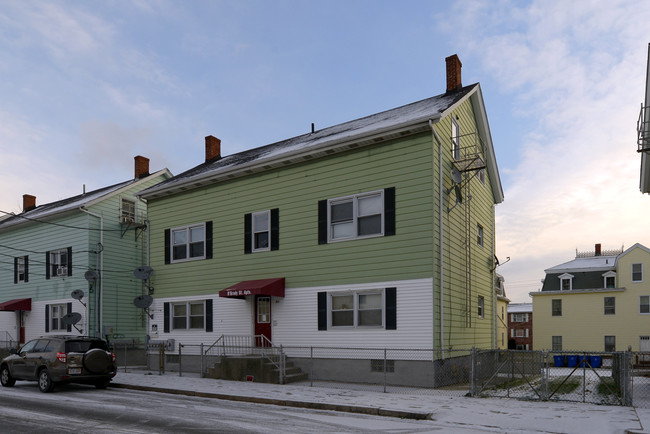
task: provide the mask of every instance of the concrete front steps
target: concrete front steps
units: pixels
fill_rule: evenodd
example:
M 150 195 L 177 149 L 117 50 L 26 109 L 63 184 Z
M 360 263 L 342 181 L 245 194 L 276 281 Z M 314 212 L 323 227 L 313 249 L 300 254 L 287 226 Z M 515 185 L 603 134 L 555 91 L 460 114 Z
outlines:
M 250 356 L 230 357 L 221 357 L 219 361 L 209 368 L 205 376 L 210 378 L 239 381 L 250 381 L 277 384 L 279 383 L 279 369 L 268 358 L 257 355 L 248 355 Z M 291 361 L 287 360 L 285 363 L 285 369 L 284 384 L 289 383 L 308 380 L 308 374 L 304 372 Z

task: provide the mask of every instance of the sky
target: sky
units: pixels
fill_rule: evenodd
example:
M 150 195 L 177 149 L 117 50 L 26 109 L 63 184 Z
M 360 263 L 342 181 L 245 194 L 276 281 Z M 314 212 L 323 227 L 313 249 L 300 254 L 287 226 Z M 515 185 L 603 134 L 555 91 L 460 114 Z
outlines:
M 175 175 L 204 162 L 204 137 L 211 134 L 221 139 L 223 156 L 310 132 L 312 122 L 319 129 L 445 93 L 445 57 L 456 53 L 461 60 L 463 85 L 480 81 L 506 201 L 496 206 L 497 252 L 508 298 L 513 302 L 531 302 L 530 292 L 539 290 L 545 269 L 574 259 L 576 250 L 589 252 L 599 242 L 604 250 L 627 248 L 638 242 L 650 247 L 650 235 L 643 216 L 650 215 L 650 198 L 639 192 L 640 155 L 636 151 L 636 124 L 645 89 L 648 44 L 650 40 L 650 2 L 625 0 L 556 1 L 476 0 L 439 1 L 331 0 L 326 2 L 242 0 L 220 1 L 122 0 L 97 2 L 0 0 L 0 212 L 21 212 L 23 194 L 33 194 L 40 205 L 132 178 L 134 155 L 149 157 L 151 171 L 167 168 Z

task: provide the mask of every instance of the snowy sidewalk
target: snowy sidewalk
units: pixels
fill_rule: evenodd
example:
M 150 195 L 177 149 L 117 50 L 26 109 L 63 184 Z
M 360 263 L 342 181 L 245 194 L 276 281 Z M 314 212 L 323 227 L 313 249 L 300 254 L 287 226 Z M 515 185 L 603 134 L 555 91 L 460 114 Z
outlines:
M 156 372 L 134 370 L 127 373 L 118 372 L 111 386 L 185 395 L 317 409 L 343 411 L 415 419 L 428 419 L 465 428 L 474 428 L 479 431 L 514 432 L 609 433 L 650 433 L 650 409 L 558 402 L 521 401 L 513 399 L 456 397 L 426 394 L 385 393 L 321 387 L 311 387 L 305 383 L 282 385 L 248 382 L 239 382 L 201 378 L 196 374 L 185 374 L 180 378 L 176 372 L 160 375 Z

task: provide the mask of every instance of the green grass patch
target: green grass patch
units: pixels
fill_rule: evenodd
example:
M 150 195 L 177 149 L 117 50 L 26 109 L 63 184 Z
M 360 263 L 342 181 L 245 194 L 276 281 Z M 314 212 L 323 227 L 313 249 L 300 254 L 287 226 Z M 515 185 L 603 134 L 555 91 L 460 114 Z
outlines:
M 614 378 L 610 377 L 602 377 L 598 385 L 597 390 L 600 395 L 614 395 L 620 397 L 621 395 L 621 391 L 616 385 Z
M 565 380 L 564 378 L 553 379 L 549 384 L 549 389 L 551 393 L 558 394 L 567 394 L 571 393 L 577 389 L 581 385 L 581 381 L 578 379 L 569 378 Z

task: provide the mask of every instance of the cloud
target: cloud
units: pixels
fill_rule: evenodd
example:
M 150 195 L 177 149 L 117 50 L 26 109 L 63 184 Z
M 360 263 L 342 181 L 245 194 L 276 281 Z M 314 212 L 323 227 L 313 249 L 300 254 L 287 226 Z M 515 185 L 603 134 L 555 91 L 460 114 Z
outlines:
M 478 56 L 503 93 L 514 97 L 515 107 L 510 108 L 527 127 L 519 142 L 508 147 L 520 150 L 521 160 L 506 173 L 511 183 L 505 185 L 505 202 L 497 207 L 497 247 L 502 256 L 510 256 L 514 259 L 499 272 L 505 274 L 507 295 L 519 301 L 527 301 L 527 292 L 537 290 L 544 269 L 572 259 L 575 248 L 591 250 L 598 241 L 607 249 L 640 242 L 650 246 L 650 238 L 639 222 L 642 216 L 650 214 L 650 198 L 641 195 L 638 189 L 639 156 L 636 152 L 635 123 L 643 95 L 646 55 L 645 24 L 650 18 L 650 8 L 627 2 L 550 2 L 545 0 L 522 4 L 518 2 L 499 2 L 499 17 L 492 21 L 488 6 L 471 1 L 459 3 L 457 11 L 471 11 L 461 19 L 462 26 L 457 32 L 468 31 L 466 46 L 472 54 Z M 508 292 L 508 280 L 527 283 Z M 493 137 L 499 157 L 499 137 Z M 486 101 L 488 111 L 495 109 Z

